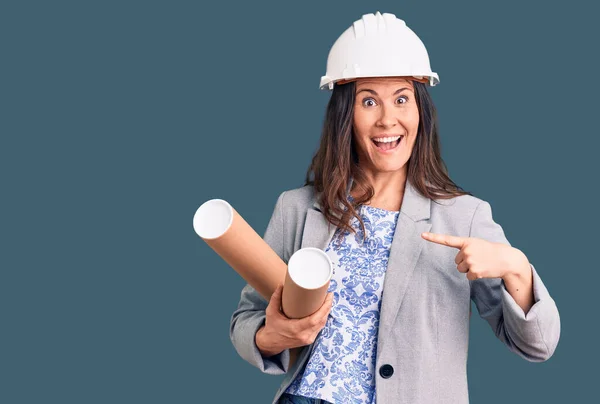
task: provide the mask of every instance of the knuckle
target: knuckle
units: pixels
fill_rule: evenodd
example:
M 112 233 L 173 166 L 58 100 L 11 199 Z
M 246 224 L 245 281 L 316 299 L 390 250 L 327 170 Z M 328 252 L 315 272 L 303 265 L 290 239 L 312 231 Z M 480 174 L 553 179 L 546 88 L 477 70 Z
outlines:
M 307 333 L 303 333 L 296 338 L 300 344 L 305 345 L 309 344 L 309 336 Z
M 298 336 L 302 335 L 303 331 L 304 331 L 299 324 L 296 324 L 292 326 L 290 331 L 294 334 L 292 335 Z

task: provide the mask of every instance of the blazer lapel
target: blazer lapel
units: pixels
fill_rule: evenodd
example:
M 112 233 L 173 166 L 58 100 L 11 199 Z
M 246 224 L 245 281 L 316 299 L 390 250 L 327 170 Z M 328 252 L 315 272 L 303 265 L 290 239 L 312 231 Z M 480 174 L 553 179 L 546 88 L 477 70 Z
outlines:
M 304 231 L 302 237 L 301 248 L 312 247 L 318 248 L 322 250 L 326 249 L 336 230 L 336 226 L 327 221 L 324 215 L 319 210 L 309 209 L 306 216 Z
M 383 296 L 380 315 L 379 332 L 381 340 L 385 340 L 395 323 L 395 318 L 403 300 L 411 278 L 415 270 L 417 261 L 424 245 L 428 242 L 421 237 L 421 232 L 428 232 L 432 225 L 429 220 L 431 200 L 419 194 L 417 190 L 407 181 L 405 188 L 405 192 L 391 246 L 383 288 Z
M 325 250 L 329 244 L 337 228 L 337 227 L 329 222 L 322 213 L 322 207 L 319 202 L 319 195 L 316 195 L 316 199 L 311 208 L 308 210 L 303 233 L 301 245 L 301 248 L 309 247 L 313 247 Z M 348 195 L 351 189 L 353 181 L 351 177 L 347 186 L 346 193 Z M 344 210 L 344 206 L 340 203 L 340 208 Z
M 384 299 L 381 304 L 379 338 L 387 336 L 390 332 L 416 266 L 417 261 L 424 245 L 427 241 L 421 237 L 421 232 L 428 232 L 432 226 L 429 221 L 431 200 L 419 194 L 409 181 L 407 180 L 403 199 L 391 247 L 383 288 Z M 308 209 L 300 248 L 313 247 L 325 250 L 329 244 L 337 227 L 329 223 L 321 211 L 318 196 L 312 207 Z M 349 192 L 352 182 L 352 178 L 348 186 Z

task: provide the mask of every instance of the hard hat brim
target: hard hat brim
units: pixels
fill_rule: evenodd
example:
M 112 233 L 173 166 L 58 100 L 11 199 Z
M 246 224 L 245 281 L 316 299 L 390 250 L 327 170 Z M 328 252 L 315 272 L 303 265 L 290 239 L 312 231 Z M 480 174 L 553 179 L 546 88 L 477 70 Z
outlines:
M 431 73 L 431 76 L 419 76 L 395 75 L 383 76 L 385 75 L 371 76 L 363 76 L 359 77 L 347 78 L 335 80 L 329 80 L 325 82 L 321 85 L 319 87 L 321 90 L 328 89 L 332 90 L 334 85 L 341 85 L 346 84 L 350 82 L 358 80 L 360 78 L 367 78 L 390 77 L 402 77 L 428 85 L 433 87 L 439 83 L 439 78 L 436 73 Z

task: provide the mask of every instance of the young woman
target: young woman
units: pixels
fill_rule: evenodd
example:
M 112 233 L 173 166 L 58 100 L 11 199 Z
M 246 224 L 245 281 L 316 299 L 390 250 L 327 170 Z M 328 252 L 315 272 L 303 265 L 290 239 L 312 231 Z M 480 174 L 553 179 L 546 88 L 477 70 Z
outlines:
M 558 343 L 561 325 L 557 308 L 537 272 L 524 253 L 510 245 L 501 226 L 493 220 L 490 204 L 462 190 L 450 179 L 440 154 L 436 112 L 426 86 L 439 84 L 438 75 L 430 70 L 426 49 L 414 32 L 392 14 L 366 14 L 343 33 L 332 47 L 320 88 L 332 88 L 320 146 L 308 170 L 305 186 L 282 192 L 263 238 L 285 262 L 301 247 L 323 248 L 335 265 L 327 299 L 319 311 L 304 319 L 287 319 L 281 311 L 281 286 L 267 303 L 249 284 L 243 289 L 239 306 L 231 318 L 231 339 L 240 356 L 267 374 L 287 374 L 273 403 L 468 403 L 467 358 L 471 299 L 499 339 L 512 351 L 530 361 L 544 361 L 551 357 Z

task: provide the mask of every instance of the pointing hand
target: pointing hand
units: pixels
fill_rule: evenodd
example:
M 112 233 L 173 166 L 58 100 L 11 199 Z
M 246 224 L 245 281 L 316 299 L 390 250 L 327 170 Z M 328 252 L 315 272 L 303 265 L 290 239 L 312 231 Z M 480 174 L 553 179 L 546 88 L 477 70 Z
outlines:
M 505 244 L 487 241 L 483 239 L 471 237 L 459 237 L 445 234 L 427 233 L 421 233 L 422 238 L 431 242 L 455 248 L 459 250 L 455 260 L 459 272 L 466 273 L 467 278 L 472 281 L 481 278 L 503 278 L 508 275 L 516 272 L 519 268 L 523 268 L 529 265 L 527 258 L 523 252 L 511 246 Z

